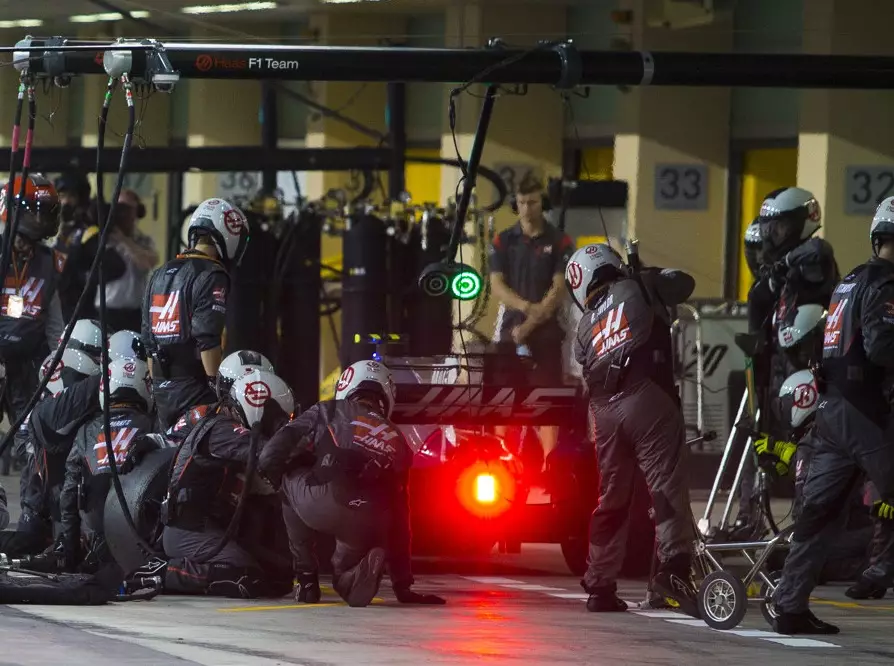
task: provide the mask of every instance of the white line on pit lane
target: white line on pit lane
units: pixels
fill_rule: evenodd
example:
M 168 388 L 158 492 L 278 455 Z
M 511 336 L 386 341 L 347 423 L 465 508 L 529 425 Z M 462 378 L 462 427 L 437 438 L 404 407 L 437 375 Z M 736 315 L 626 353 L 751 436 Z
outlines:
M 583 601 L 587 600 L 588 594 L 566 591 L 559 588 L 526 583 L 520 580 L 501 577 L 463 577 L 468 580 L 482 584 L 497 585 L 504 588 L 522 591 L 540 591 L 556 598 Z M 810 648 L 838 648 L 842 646 L 832 643 L 813 639 L 793 637 L 760 630 L 740 630 L 734 629 L 725 631 L 715 630 L 719 633 L 728 634 L 743 638 L 755 638 L 789 647 Z M 641 611 L 636 610 L 638 602 L 624 599 L 633 614 L 653 619 L 660 619 L 675 624 L 697 628 L 709 628 L 703 620 L 692 618 L 681 617 L 678 612 L 667 610 Z

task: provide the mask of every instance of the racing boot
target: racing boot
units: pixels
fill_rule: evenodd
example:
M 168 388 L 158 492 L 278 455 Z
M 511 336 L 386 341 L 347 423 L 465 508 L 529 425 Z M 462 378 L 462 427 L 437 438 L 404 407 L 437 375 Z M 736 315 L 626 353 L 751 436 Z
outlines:
M 861 575 L 855 584 L 849 587 L 845 593 L 849 598 L 856 599 L 883 599 L 888 589 L 865 575 Z
M 687 554 L 681 554 L 673 557 L 660 565 L 657 573 L 651 582 L 651 590 L 669 600 L 670 605 L 676 604 L 680 611 L 696 619 L 701 619 L 698 604 L 698 592 L 691 575 L 691 557 Z
M 804 634 L 819 635 L 831 635 L 840 633 L 838 627 L 819 620 L 810 610 L 800 613 L 788 613 L 779 611 L 777 607 L 771 626 L 776 633 L 786 635 Z
M 384 549 L 378 547 L 370 550 L 355 567 L 333 578 L 333 586 L 337 593 L 352 607 L 364 607 L 370 604 L 378 591 L 384 571 L 386 557 Z
M 588 611 L 593 612 L 624 612 L 628 610 L 627 604 L 617 596 L 615 584 L 591 588 L 583 587 L 589 594 L 586 606 Z
M 321 598 L 321 591 L 317 572 L 302 572 L 296 576 L 297 582 L 295 589 L 295 598 L 297 602 L 315 604 L 320 602 Z

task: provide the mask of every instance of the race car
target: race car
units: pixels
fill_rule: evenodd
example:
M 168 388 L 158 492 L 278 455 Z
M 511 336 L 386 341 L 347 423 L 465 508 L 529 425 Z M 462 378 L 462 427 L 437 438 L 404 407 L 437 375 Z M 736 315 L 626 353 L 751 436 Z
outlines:
M 488 553 L 497 544 L 502 552 L 519 552 L 522 543 L 559 543 L 569 569 L 579 576 L 586 568 L 589 517 L 598 502 L 599 474 L 593 445 L 586 435 L 585 396 L 577 386 L 504 386 L 485 381 L 489 357 L 466 355 L 463 368 L 458 357 L 386 357 L 381 360 L 393 371 L 396 387 L 396 403 L 391 419 L 399 424 L 416 452 L 410 479 L 413 550 L 416 555 L 462 555 Z M 648 574 L 654 547 L 654 528 L 649 513 L 650 500 L 644 480 L 639 478 L 635 487 L 625 575 Z M 545 476 L 530 473 L 542 465 L 542 454 L 534 425 L 561 425 L 558 447 L 549 460 Z M 496 426 L 509 426 L 503 437 L 493 433 Z

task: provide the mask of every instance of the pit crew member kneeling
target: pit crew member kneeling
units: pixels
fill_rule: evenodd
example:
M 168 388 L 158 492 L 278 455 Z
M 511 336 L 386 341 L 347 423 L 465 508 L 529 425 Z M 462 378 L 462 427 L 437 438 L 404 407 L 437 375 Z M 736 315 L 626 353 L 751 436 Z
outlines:
M 780 583 L 774 595 L 775 616 L 772 623 L 773 629 L 782 634 L 837 634 L 838 628 L 815 617 L 808 607 L 808 602 L 831 541 L 837 538 L 846 512 L 841 509 L 864 473 L 873 484 L 881 499 L 875 510 L 883 519 L 887 513 L 885 507 L 894 505 L 894 449 L 891 445 L 892 429 L 890 391 L 894 377 L 894 197 L 882 201 L 871 224 L 870 237 L 874 257 L 850 272 L 835 289 L 829 308 L 824 337 L 822 368 L 817 379 L 820 401 L 816 412 L 813 443 L 814 448 L 802 494 L 802 509 L 794 525 L 792 540 Z
M 401 432 L 389 419 L 395 400 L 395 389 L 390 370 L 375 361 L 360 361 L 348 367 L 339 379 L 335 400 L 318 403 L 276 434 L 262 451 L 259 466 L 262 475 L 282 491 L 284 515 L 299 584 L 295 595 L 298 601 L 313 603 L 320 601 L 318 566 L 314 549 L 316 532 L 335 536 L 336 544 L 333 560 L 333 588 L 352 607 L 368 606 L 377 594 L 387 559 L 394 593 L 401 603 L 444 604 L 439 596 L 418 594 L 410 589 L 414 581 L 411 571 L 408 479 L 414 453 Z
M 695 587 L 691 579 L 691 561 L 694 536 L 688 489 L 688 451 L 685 441 L 685 428 L 672 368 L 671 324 L 668 309 L 685 301 L 694 290 L 694 278 L 681 271 L 649 268 L 634 273 L 610 246 L 596 243 L 577 250 L 566 267 L 566 281 L 575 302 L 583 312 L 575 340 L 575 356 L 589 390 L 589 415 L 601 477 L 599 504 L 591 516 L 589 566 L 581 585 L 590 594 L 586 607 L 593 612 L 627 611 L 627 604 L 616 595 L 616 578 L 624 561 L 630 508 L 634 485 L 635 463 L 642 469 L 653 499 L 660 566 L 652 582 L 653 591 L 677 602 L 683 612 L 698 618 Z
M 230 391 L 229 399 L 196 424 L 180 446 L 173 465 L 169 490 L 162 509 L 164 551 L 168 557 L 164 586 L 168 594 L 205 594 L 238 598 L 274 597 L 286 594 L 292 589 L 292 575 L 287 556 L 278 565 L 267 561 L 263 544 L 240 538 L 240 525 L 249 494 L 255 491 L 254 484 L 259 481 L 253 473 L 258 452 L 264 450 L 267 438 L 288 422 L 295 408 L 292 392 L 282 379 L 269 372 L 254 369 L 235 381 Z
M 79 429 L 66 462 L 65 479 L 60 499 L 62 522 L 61 546 L 66 570 L 94 573 L 102 566 L 116 566 L 106 544 L 103 525 L 105 503 L 111 484 L 110 458 L 104 432 L 104 418 L 101 413 Z M 153 404 L 148 367 L 145 361 L 135 358 L 113 360 L 109 365 L 110 425 L 115 462 L 119 474 L 129 474 L 142 455 L 161 446 L 159 441 L 150 435 L 154 428 L 154 419 L 151 415 Z M 102 386 L 99 392 L 100 407 L 105 407 Z

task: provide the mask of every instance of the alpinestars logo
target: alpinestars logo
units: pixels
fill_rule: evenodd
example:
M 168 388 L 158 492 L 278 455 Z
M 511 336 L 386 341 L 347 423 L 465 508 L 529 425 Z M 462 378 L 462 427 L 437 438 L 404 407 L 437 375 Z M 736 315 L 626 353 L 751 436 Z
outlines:
M 624 305 L 623 301 L 615 308 L 609 311 L 606 316 L 597 321 L 592 330 L 593 339 L 590 345 L 595 349 L 598 357 L 602 356 L 631 340 L 631 334 L 628 321 L 624 311 Z
M 133 440 L 138 431 L 133 428 L 123 428 L 122 430 L 112 431 L 112 448 L 114 452 L 116 465 L 120 465 L 126 462 L 129 450 Z M 100 433 L 97 442 L 94 446 L 94 451 L 96 452 L 98 468 L 109 467 L 108 448 L 106 444 L 104 433 Z
M 180 304 L 180 292 L 176 291 L 169 294 L 153 294 L 150 310 L 151 318 L 151 332 L 158 336 L 174 336 L 180 334 L 181 327 Z
M 824 348 L 834 348 L 839 345 L 841 336 L 842 320 L 842 315 L 850 298 L 847 298 L 834 304 L 827 318 L 824 333 Z

